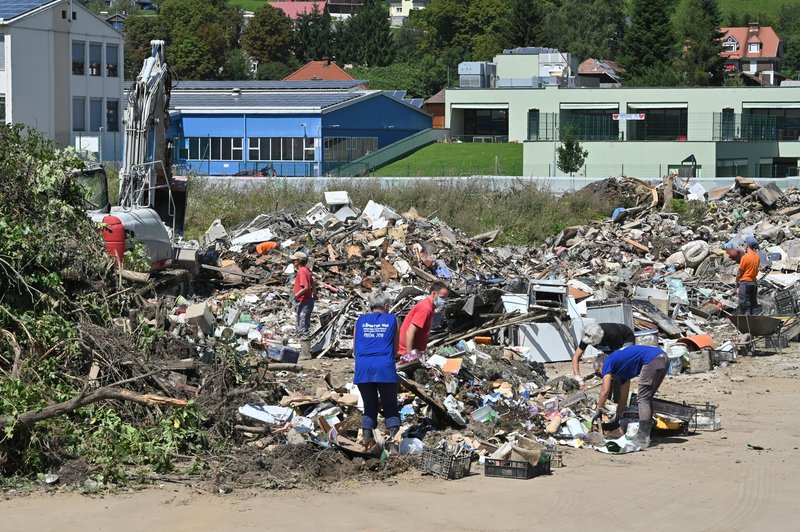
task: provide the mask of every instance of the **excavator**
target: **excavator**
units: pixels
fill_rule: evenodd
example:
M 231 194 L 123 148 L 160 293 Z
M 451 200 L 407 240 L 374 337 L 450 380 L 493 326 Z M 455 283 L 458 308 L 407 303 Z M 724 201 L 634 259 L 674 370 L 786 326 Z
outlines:
M 152 272 L 172 267 L 187 267 L 193 271 L 196 267 L 196 251 L 175 244 L 176 237 L 182 233 L 186 202 L 186 181 L 175 178 L 172 173 L 172 144 L 167 135 L 170 122 L 169 102 L 173 76 L 165 57 L 164 40 L 152 40 L 152 54 L 146 59 L 129 92 L 124 118 L 125 131 L 122 166 L 120 170 L 119 205 L 111 207 L 108 200 L 108 182 L 105 170 L 101 165 L 90 165 L 78 172 L 88 191 L 85 208 L 92 220 L 101 225 L 107 251 L 121 264 L 125 252 L 138 243 L 144 243 L 149 254 Z

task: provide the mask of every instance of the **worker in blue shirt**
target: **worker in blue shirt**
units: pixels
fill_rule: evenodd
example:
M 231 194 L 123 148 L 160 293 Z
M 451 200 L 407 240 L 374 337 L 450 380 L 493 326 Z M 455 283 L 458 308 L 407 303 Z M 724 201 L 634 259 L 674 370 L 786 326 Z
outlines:
M 634 345 L 618 349 L 603 359 L 598 357 L 599 362 L 596 366 L 596 374 L 602 378 L 602 386 L 593 422 L 599 418 L 611 392 L 612 380 L 616 377 L 620 382 L 620 394 L 615 417 L 620 418 L 627 405 L 631 379 L 640 376 L 637 396 L 639 420 L 639 429 L 632 439 L 643 448 L 648 447 L 650 442 L 650 432 L 652 428 L 652 406 L 653 398 L 667 372 L 668 360 L 664 351 L 656 346 Z
M 400 426 L 399 410 L 397 401 L 398 387 L 395 359 L 399 346 L 399 326 L 397 317 L 386 312 L 388 298 L 381 292 L 375 292 L 368 297 L 368 302 L 371 312 L 358 318 L 355 326 L 354 341 L 355 373 L 353 382 L 357 385 L 364 403 L 364 412 L 362 418 L 362 439 L 365 444 L 373 439 L 373 430 L 377 427 L 378 406 L 382 406 L 386 427 L 391 441 L 397 433 Z

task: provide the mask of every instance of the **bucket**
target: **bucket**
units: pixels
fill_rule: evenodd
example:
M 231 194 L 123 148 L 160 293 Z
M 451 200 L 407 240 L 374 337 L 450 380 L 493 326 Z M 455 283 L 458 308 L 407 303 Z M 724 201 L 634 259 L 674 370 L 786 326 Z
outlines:
M 583 436 L 587 433 L 585 429 L 581 423 L 577 418 L 569 418 L 566 424 L 571 436 L 574 438 L 578 438 Z
M 669 362 L 667 370 L 667 374 L 672 375 L 677 375 L 681 373 L 684 358 L 688 353 L 688 348 L 682 344 L 675 344 L 669 348 L 668 358 Z

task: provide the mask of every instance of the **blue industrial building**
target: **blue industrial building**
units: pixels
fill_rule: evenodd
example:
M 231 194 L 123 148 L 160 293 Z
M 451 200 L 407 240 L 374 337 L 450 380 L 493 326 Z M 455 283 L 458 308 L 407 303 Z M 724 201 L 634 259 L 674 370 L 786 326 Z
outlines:
M 336 171 L 337 167 L 412 135 L 432 127 L 432 117 L 417 107 L 418 101 L 404 100 L 398 94 L 366 90 L 359 81 L 315 81 L 298 82 L 278 81 L 234 81 L 220 82 L 184 81 L 172 90 L 170 105 L 172 120 L 171 134 L 175 148 L 174 163 L 185 172 L 206 175 L 235 175 L 317 176 Z

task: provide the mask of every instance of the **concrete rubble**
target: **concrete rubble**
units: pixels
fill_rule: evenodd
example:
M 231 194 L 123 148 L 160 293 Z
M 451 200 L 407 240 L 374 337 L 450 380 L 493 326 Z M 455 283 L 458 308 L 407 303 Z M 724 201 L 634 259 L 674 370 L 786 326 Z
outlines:
M 396 443 L 403 454 L 421 454 L 427 448 L 492 464 L 498 459 L 539 464 L 560 458 L 559 445 L 596 448 L 605 452 L 625 452 L 624 427 L 606 426 L 604 435 L 593 431 L 589 420 L 598 397 L 598 380 L 588 380 L 584 391 L 570 377 L 547 378 L 547 363 L 569 360 L 585 326 L 593 321 L 626 323 L 637 332 L 637 342 L 662 346 L 671 358 L 671 374 L 707 372 L 734 362 L 737 356 L 764 349 L 778 349 L 800 336 L 797 314 L 800 297 L 800 190 L 782 190 L 741 178 L 725 189 L 707 190 L 699 183 L 676 183 L 665 209 L 663 186 L 630 179 L 608 180 L 590 185 L 598 196 L 624 202 L 611 218 L 561 230 L 538 248 L 497 244 L 499 230 L 471 237 L 441 221 L 412 209 L 403 213 L 372 201 L 359 209 L 344 191 L 326 191 L 323 200 L 304 212 L 279 211 L 261 215 L 240 227 L 228 228 L 215 221 L 202 240 L 203 286 L 191 299 L 177 298 L 170 317 L 172 334 L 190 340 L 203 362 L 223 347 L 264 363 L 263 369 L 281 383 L 283 395 L 264 398 L 263 404 L 243 404 L 239 409 L 241 428 L 255 447 L 308 442 L 320 447 L 336 447 L 349 456 L 381 456 L 386 442 L 367 448 L 357 442 L 361 399 L 353 383 L 329 373 L 320 379 L 297 361 L 302 353 L 318 359 L 352 357 L 354 319 L 366 310 L 366 294 L 378 287 L 392 294 L 392 312 L 403 317 L 434 280 L 445 280 L 452 292 L 436 321 L 424 359 L 400 366 L 402 427 Z M 734 284 L 737 266 L 726 254 L 726 247 L 737 247 L 751 234 L 761 241 L 760 317 L 737 321 Z M 306 252 L 317 285 L 311 342 L 304 345 L 296 335 L 290 289 L 294 271 L 288 256 L 297 251 Z M 663 400 L 659 428 L 666 431 L 714 429 L 720 426 L 713 409 L 693 408 Z M 759 319 L 779 321 L 779 326 L 763 328 Z M 636 419 L 635 406 L 621 417 Z

